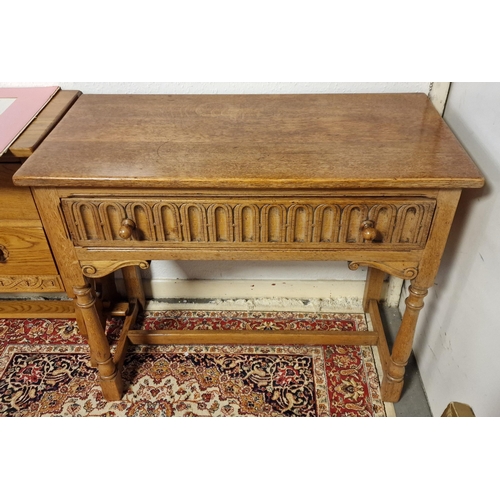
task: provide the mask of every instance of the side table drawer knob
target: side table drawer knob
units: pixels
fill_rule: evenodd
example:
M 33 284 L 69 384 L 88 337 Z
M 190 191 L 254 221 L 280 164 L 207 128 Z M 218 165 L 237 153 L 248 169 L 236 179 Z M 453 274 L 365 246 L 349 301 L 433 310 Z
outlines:
M 6 263 L 8 259 L 9 255 L 9 253 L 6 247 L 2 245 L 0 245 L 0 263 Z
M 373 221 L 367 220 L 362 223 L 361 228 L 361 233 L 364 240 L 369 242 L 373 241 L 376 237 L 377 235 L 377 231 L 375 227 L 374 228 L 375 224 Z
M 134 221 L 130 219 L 125 219 L 121 222 L 121 226 L 119 230 L 119 236 L 123 239 L 133 239 L 134 231 L 136 227 L 136 225 Z

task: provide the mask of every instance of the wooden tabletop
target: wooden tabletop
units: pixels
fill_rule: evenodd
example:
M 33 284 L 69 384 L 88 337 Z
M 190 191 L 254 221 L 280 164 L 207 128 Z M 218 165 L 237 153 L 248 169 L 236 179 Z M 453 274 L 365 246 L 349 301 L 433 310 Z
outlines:
M 170 188 L 340 188 L 481 187 L 483 177 L 425 94 L 330 94 L 270 95 L 87 95 L 83 94 L 48 137 L 14 176 L 15 184 L 27 186 L 50 186 Z

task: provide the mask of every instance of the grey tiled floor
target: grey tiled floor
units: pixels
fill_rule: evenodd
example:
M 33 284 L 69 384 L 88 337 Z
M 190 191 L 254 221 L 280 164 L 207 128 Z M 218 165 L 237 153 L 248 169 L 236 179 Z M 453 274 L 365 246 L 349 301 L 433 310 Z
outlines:
M 432 417 L 418 369 L 413 352 L 406 368 L 405 381 L 403 392 L 400 401 L 394 404 L 396 415 L 398 417 Z M 381 307 L 381 315 L 385 330 L 389 339 L 394 338 L 401 322 L 400 311 L 396 308 Z

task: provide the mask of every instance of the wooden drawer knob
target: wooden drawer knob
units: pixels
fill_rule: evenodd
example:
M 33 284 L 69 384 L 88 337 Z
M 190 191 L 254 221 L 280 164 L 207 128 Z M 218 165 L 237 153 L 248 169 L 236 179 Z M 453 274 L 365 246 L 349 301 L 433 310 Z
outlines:
M 9 255 L 9 253 L 6 247 L 2 245 L 0 245 L 0 263 L 6 263 L 8 259 Z
M 369 221 L 364 221 L 361 226 L 361 233 L 364 240 L 369 242 L 373 241 L 376 237 L 377 235 L 377 231 L 374 226 L 375 226 L 375 222 L 367 220 Z
M 131 239 L 133 236 L 136 225 L 134 221 L 130 219 L 125 219 L 121 222 L 121 226 L 119 230 L 119 236 L 123 239 Z

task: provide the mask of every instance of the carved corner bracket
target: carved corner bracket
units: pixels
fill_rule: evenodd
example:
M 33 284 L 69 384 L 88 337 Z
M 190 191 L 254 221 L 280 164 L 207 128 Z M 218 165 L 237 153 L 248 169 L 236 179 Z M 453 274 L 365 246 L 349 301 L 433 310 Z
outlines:
M 102 261 L 80 262 L 83 274 L 87 277 L 92 278 L 101 278 L 121 268 L 132 266 L 137 266 L 141 269 L 149 269 L 149 262 L 137 260 L 130 260 L 128 261 Z
M 367 261 L 352 261 L 347 264 L 350 270 L 357 270 L 361 266 L 366 266 L 376 268 L 396 277 L 403 279 L 410 280 L 414 279 L 418 273 L 417 263 L 399 262 L 384 263 Z

